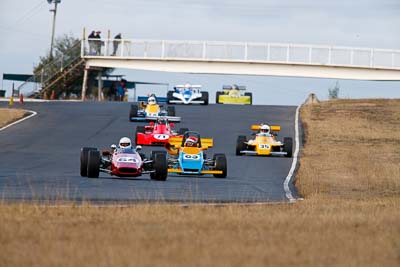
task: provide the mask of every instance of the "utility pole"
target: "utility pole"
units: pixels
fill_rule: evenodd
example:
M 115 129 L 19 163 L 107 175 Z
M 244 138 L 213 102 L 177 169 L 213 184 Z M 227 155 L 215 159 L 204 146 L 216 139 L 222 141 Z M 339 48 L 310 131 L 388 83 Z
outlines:
M 51 59 L 53 56 L 54 37 L 55 31 L 55 24 L 56 20 L 57 6 L 61 1 L 62 0 L 47 0 L 49 4 L 55 3 L 54 4 L 54 9 L 50 9 L 50 12 L 53 12 L 53 16 L 52 31 L 51 39 L 50 54 L 49 54 Z

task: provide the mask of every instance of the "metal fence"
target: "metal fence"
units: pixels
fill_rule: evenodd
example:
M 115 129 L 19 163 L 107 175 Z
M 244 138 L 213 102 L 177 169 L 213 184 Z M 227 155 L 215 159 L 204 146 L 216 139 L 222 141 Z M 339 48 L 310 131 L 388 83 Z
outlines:
M 82 55 L 86 57 L 108 57 L 131 58 L 166 59 L 210 61 L 230 61 L 251 62 L 296 64 L 319 65 L 392 69 L 400 69 L 400 50 L 394 50 L 367 48 L 339 47 L 332 46 L 268 43 L 198 41 L 149 40 L 137 40 L 89 39 L 82 50 Z

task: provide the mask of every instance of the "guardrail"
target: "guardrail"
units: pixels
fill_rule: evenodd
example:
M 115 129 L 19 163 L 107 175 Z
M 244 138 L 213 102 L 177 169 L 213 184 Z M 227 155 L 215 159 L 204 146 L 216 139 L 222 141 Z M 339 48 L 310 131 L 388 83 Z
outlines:
M 108 57 L 169 60 L 225 61 L 232 61 L 249 62 L 318 65 L 353 67 L 375 68 L 380 69 L 400 69 L 400 50 L 395 50 L 368 48 L 362 48 L 316 45 L 290 44 L 269 43 L 235 42 L 195 41 L 157 40 L 115 39 L 89 39 L 86 43 L 83 39 L 82 52 L 82 57 Z

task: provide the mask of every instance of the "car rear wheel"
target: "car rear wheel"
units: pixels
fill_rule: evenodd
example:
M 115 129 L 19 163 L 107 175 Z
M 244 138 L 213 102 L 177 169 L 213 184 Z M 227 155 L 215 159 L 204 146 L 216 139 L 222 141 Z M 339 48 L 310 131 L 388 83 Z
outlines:
M 213 157 L 213 158 L 215 161 L 215 170 L 223 171 L 222 172 L 222 174 L 214 174 L 214 177 L 219 178 L 226 178 L 227 174 L 227 160 L 225 154 L 215 154 Z
M 284 140 L 284 152 L 288 153 L 284 156 L 287 157 L 292 157 L 292 154 L 293 142 L 292 138 L 288 137 L 285 137 Z
M 165 151 L 152 151 L 152 156 L 154 172 L 149 174 L 152 180 L 162 181 L 166 181 L 168 173 L 168 167 L 167 156 Z
M 84 147 L 81 149 L 80 158 L 80 175 L 83 177 L 87 177 L 87 173 L 88 159 L 88 152 L 92 150 L 96 150 L 96 148 L 88 147 Z
M 129 120 L 132 121 L 132 118 L 138 117 L 138 106 L 136 105 L 131 105 L 130 111 Z
M 208 92 L 204 91 L 201 92 L 202 96 L 201 99 L 204 103 L 201 105 L 208 105 L 209 100 L 209 96 Z
M 221 92 L 217 91 L 216 94 L 216 104 L 220 104 L 219 99 L 219 98 L 221 94 Z
M 167 94 L 167 103 L 170 104 L 171 102 L 172 99 L 173 101 L 173 95 L 174 91 L 168 91 Z
M 173 106 L 168 106 L 167 108 L 167 112 L 168 116 L 175 116 L 175 107 Z
M 248 92 L 249 93 L 245 93 L 245 96 L 249 96 L 250 100 L 250 105 L 252 105 L 252 93 Z
M 246 149 L 246 144 L 244 143 L 248 141 L 247 140 L 246 136 L 238 136 L 237 140 L 236 149 L 236 155 L 238 155 L 239 156 L 244 154 L 239 151 L 242 151 Z
M 97 178 L 99 177 L 100 165 L 100 151 L 96 150 L 90 150 L 88 154 L 88 155 L 87 176 L 90 178 Z

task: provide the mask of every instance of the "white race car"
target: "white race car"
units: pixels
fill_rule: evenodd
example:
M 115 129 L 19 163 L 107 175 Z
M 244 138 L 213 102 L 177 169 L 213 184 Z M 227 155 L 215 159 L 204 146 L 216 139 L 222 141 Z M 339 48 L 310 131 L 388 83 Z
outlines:
M 201 91 L 202 86 L 200 85 L 194 85 L 186 84 L 184 85 L 177 85 L 174 87 L 174 91 L 168 91 L 167 96 L 167 103 L 170 104 L 197 104 L 208 105 L 209 100 L 209 96 L 207 91 Z

